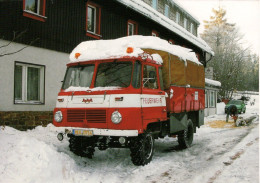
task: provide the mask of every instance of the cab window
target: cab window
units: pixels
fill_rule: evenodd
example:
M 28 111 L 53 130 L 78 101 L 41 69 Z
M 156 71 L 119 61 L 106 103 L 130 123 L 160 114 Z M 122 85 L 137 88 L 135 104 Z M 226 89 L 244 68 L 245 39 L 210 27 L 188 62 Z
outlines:
M 143 70 L 143 86 L 144 88 L 153 89 L 158 89 L 158 84 L 157 80 L 156 67 L 148 65 L 144 65 Z
M 159 68 L 159 72 L 160 86 L 161 90 L 164 90 L 163 77 L 162 71 L 162 67 Z
M 138 61 L 136 61 L 134 65 L 133 78 L 132 82 L 132 86 L 137 89 L 140 88 L 141 78 L 141 63 Z

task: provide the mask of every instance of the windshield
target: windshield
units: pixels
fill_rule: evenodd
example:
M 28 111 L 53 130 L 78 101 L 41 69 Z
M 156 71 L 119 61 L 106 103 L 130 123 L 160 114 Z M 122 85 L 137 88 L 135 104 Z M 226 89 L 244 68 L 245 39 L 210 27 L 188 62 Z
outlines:
M 111 86 L 116 87 L 127 87 L 129 86 L 131 81 L 132 67 L 132 62 L 109 62 L 107 63 L 103 63 L 99 64 L 95 83 L 95 87 L 107 87 Z
M 90 87 L 90 86 L 92 79 L 94 71 L 94 65 L 86 65 L 84 66 L 79 66 L 69 67 L 67 70 L 63 85 L 62 89 L 66 89 L 70 87 L 70 86 L 77 87 Z
M 228 104 L 231 104 L 238 105 L 242 104 L 242 101 L 235 100 L 231 100 Z

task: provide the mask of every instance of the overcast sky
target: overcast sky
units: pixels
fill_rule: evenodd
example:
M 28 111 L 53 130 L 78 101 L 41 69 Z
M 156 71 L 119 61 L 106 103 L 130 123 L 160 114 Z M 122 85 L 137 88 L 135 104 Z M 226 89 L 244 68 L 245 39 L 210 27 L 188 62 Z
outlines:
M 204 28 L 203 20 L 209 20 L 210 15 L 213 15 L 212 8 L 218 8 L 219 5 L 227 11 L 226 16 L 228 23 L 236 23 L 236 25 L 240 30 L 241 33 L 244 34 L 244 39 L 247 44 L 246 46 L 251 45 L 252 49 L 252 52 L 257 53 L 259 56 L 260 50 L 260 0 L 178 0 L 179 4 L 180 4 L 200 21 L 199 33 L 202 33 Z

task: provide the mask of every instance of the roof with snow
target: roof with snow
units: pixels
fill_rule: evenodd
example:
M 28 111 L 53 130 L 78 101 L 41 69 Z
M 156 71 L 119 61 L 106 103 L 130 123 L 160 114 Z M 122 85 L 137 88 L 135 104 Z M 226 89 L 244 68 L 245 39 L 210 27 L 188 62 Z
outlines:
M 174 4 L 173 5 L 178 7 L 178 9 L 180 9 L 183 13 L 187 15 L 192 19 L 199 25 L 200 23 L 198 18 L 193 14 L 187 10 L 183 8 L 183 7 L 179 2 L 178 0 L 170 0 L 170 3 Z
M 221 82 L 214 80 L 210 80 L 212 79 L 205 78 L 205 84 L 208 85 L 212 86 L 221 87 Z
M 135 35 L 133 36 L 129 36 L 111 40 L 102 40 L 86 41 L 81 43 L 71 52 L 70 57 L 70 62 L 78 62 L 98 60 L 105 59 L 113 59 L 125 57 L 136 57 L 140 56 L 140 54 L 144 53 L 143 49 L 151 49 L 164 51 L 172 54 L 177 56 L 184 61 L 189 60 L 197 64 L 201 64 L 198 60 L 194 52 L 190 49 L 185 48 L 180 46 L 170 44 L 165 40 L 158 38 L 160 37 L 147 36 Z M 152 55 L 153 59 L 162 65 L 162 58 L 158 55 Z M 127 48 L 132 47 L 134 51 L 131 53 L 127 53 Z M 80 56 L 76 58 L 74 54 L 79 53 Z
M 166 28 L 182 37 L 200 48 L 213 55 L 215 54 L 212 50 L 204 40 L 199 37 L 197 37 L 192 34 L 181 26 L 162 14 L 144 2 L 143 2 L 139 0 L 116 0 L 120 3 L 140 13 L 154 21 L 157 22 Z

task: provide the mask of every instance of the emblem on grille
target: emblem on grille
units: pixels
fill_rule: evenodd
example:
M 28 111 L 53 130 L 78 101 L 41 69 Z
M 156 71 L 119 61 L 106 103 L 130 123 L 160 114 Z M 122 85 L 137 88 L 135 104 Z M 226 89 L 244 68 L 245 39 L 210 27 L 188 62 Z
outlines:
M 87 98 L 89 99 L 83 99 L 82 102 L 87 103 L 93 102 L 92 98 Z

